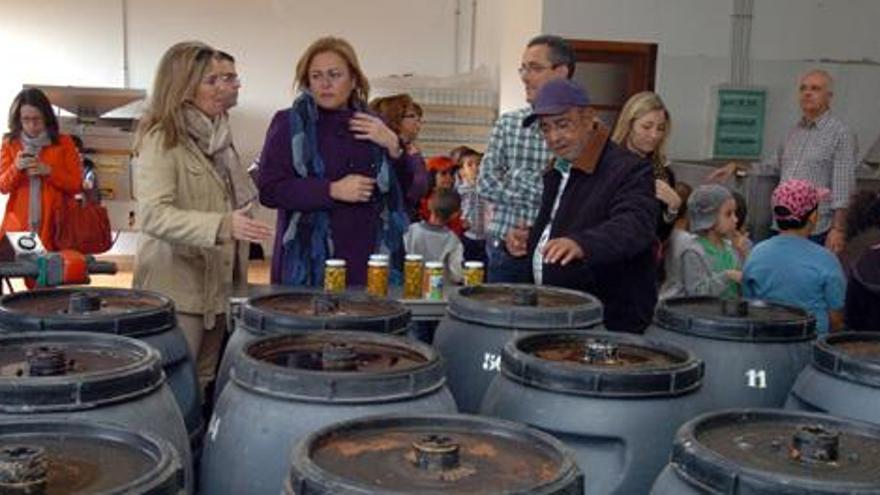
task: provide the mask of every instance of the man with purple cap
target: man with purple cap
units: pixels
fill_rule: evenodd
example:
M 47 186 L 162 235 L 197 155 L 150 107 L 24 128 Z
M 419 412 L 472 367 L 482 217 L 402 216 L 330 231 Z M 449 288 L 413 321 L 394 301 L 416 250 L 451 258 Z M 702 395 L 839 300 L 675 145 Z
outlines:
M 655 261 L 652 250 L 657 212 L 652 171 L 648 162 L 610 141 L 608 128 L 598 120 L 585 91 L 578 83 L 564 79 L 548 81 L 537 93 L 532 114 L 523 122 L 526 126 L 536 120 L 553 157 L 543 177 L 544 186 L 541 207 L 534 225 L 527 233 L 524 229 L 514 229 L 507 235 L 507 245 L 513 255 L 530 254 L 535 283 L 571 288 L 593 294 L 604 304 L 605 327 L 610 331 L 641 332 L 650 324 L 657 298 Z
M 830 190 L 815 187 L 809 180 L 793 179 L 784 182 L 775 189 L 771 198 L 774 217 L 781 233 L 759 243 L 754 247 L 745 265 L 743 273 L 743 296 L 787 303 L 806 309 L 815 317 L 819 333 L 825 333 L 842 328 L 846 281 L 839 260 L 829 250 L 809 240 L 819 221 L 820 204 L 830 197 Z

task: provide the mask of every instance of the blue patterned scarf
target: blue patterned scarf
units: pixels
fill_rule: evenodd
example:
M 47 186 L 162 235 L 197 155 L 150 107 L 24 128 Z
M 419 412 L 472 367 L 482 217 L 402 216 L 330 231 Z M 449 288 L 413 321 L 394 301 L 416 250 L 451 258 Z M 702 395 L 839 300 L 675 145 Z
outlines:
M 282 283 L 286 285 L 323 287 L 325 261 L 333 256 L 334 249 L 328 209 L 312 212 L 291 211 L 291 216 L 283 237 Z M 402 255 L 402 237 L 408 223 L 402 193 L 388 156 L 383 148 L 370 142 L 373 162 L 380 164 L 376 178 L 380 201 L 382 207 L 374 252 L 391 254 L 391 281 L 398 284 L 401 279 Z M 318 110 L 313 96 L 305 90 L 295 99 L 289 112 L 291 135 L 291 147 L 294 171 L 297 177 L 304 177 L 325 178 L 325 167 L 317 147 L 317 130 Z

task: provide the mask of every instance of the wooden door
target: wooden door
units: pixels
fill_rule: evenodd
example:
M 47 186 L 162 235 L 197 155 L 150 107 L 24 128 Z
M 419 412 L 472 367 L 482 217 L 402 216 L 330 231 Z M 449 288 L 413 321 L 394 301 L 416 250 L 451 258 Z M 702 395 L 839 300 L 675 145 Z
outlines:
M 657 45 L 650 43 L 623 42 L 584 40 L 567 40 L 575 51 L 576 67 L 574 78 L 586 88 L 594 105 L 603 121 L 612 126 L 627 99 L 634 94 L 645 90 L 654 91 Z

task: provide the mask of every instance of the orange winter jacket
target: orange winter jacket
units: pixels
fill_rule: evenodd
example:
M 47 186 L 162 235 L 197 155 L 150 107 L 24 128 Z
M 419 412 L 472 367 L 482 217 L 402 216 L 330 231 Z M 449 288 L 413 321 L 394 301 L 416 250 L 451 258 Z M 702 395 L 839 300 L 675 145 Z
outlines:
M 50 167 L 51 173 L 43 177 L 41 207 L 41 220 L 39 234 L 42 241 L 47 250 L 56 250 L 53 239 L 55 215 L 63 203 L 66 195 L 72 195 L 81 191 L 82 179 L 82 170 L 81 161 L 73 141 L 68 135 L 59 135 L 58 143 L 47 146 L 41 150 L 38 160 Z M 4 235 L 8 231 L 29 231 L 28 217 L 29 203 L 29 176 L 16 168 L 16 158 L 22 147 L 20 139 L 10 140 L 4 138 L 0 152 L 0 193 L 9 195 L 5 213 L 0 231 L 0 235 Z

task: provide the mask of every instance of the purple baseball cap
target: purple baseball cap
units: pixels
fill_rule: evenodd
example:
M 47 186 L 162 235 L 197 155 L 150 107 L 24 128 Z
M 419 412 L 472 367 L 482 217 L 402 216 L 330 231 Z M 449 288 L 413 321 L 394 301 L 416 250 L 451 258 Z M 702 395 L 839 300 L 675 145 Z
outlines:
M 546 115 L 559 115 L 574 107 L 588 107 L 591 101 L 585 89 L 578 83 L 569 79 L 552 79 L 544 84 L 539 90 L 534 100 L 532 113 L 523 120 L 523 127 L 530 126 L 538 117 Z

